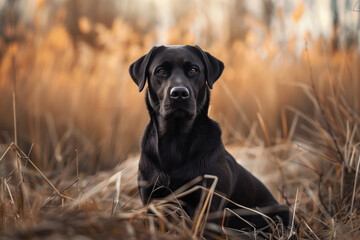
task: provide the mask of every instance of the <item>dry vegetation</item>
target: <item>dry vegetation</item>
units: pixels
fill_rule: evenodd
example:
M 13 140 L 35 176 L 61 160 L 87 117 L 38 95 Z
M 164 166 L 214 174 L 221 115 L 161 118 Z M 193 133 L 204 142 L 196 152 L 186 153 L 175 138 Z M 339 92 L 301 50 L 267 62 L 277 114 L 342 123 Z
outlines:
M 24 34 L 22 40 L 10 43 L 0 38 L 0 238 L 7 239 L 202 239 L 207 215 L 201 215 L 194 220 L 189 219 L 179 208 L 174 198 L 158 201 L 144 207 L 139 200 L 136 183 L 138 142 L 148 118 L 144 105 L 143 94 L 139 94 L 127 71 L 129 64 L 150 49 L 156 39 L 156 32 L 142 29 L 120 19 L 114 20 L 112 27 L 107 28 L 100 24 L 90 24 L 85 18 L 78 22 L 82 33 L 95 32 L 98 49 L 80 41 L 76 43 L 63 24 L 65 12 L 61 10 L 57 13 L 55 23 L 47 33 L 38 33 L 35 19 L 31 31 L 19 22 L 9 33 L 20 32 Z M 300 227 L 295 238 L 322 239 L 360 239 L 360 185 L 358 181 L 359 164 L 360 120 L 359 91 L 360 67 L 357 49 L 344 49 L 333 51 L 326 40 L 307 38 L 308 48 L 303 50 L 301 56 L 295 57 L 295 39 L 282 45 L 274 43 L 270 34 L 260 41 L 250 30 L 244 40 L 224 39 L 201 46 L 225 62 L 226 70 L 212 92 L 211 115 L 223 127 L 223 138 L 236 158 L 264 181 L 270 188 L 280 202 L 290 206 Z M 193 44 L 196 38 L 188 31 L 192 19 L 190 15 L 170 30 L 169 44 Z M 239 233 L 211 226 L 205 229 L 205 234 L 218 233 L 216 239 L 239 239 Z M 275 239 L 288 239 L 289 233 L 276 226 L 271 237 Z M 266 52 L 266 59 L 255 53 L 259 50 Z M 16 97 L 16 108 L 12 108 L 14 92 Z M 13 116 L 18 119 L 14 125 Z M 207 208 L 205 203 L 199 209 Z

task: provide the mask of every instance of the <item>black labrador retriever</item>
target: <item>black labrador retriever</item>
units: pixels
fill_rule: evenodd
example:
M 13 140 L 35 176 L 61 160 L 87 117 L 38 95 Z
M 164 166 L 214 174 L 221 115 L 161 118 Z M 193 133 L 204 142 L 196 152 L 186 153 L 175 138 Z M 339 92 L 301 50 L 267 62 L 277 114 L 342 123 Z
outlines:
M 210 90 L 215 82 L 223 72 L 224 64 L 207 52 L 203 51 L 199 46 L 165 46 L 153 47 L 150 52 L 140 58 L 131 65 L 129 71 L 132 78 L 142 92 L 147 79 L 148 87 L 146 94 L 146 104 L 150 117 L 150 121 L 145 130 L 141 144 L 141 153 L 138 176 L 140 196 L 143 204 L 147 204 L 151 198 L 163 198 L 197 177 L 207 174 L 217 176 L 216 192 L 239 204 L 250 208 L 275 207 L 275 211 L 269 211 L 265 213 L 274 219 L 280 219 L 286 227 L 289 222 L 289 212 L 287 208 L 280 210 L 275 206 L 280 206 L 270 192 L 258 179 L 237 163 L 231 155 L 226 151 L 221 138 L 221 130 L 218 124 L 207 116 L 209 106 Z M 269 222 L 263 216 L 247 212 L 243 217 L 246 221 L 232 219 L 229 226 L 239 229 L 249 227 L 249 222 L 259 228 L 266 226 Z M 181 199 L 188 214 L 193 216 L 200 200 L 201 194 L 197 192 Z M 224 205 L 221 197 L 214 197 L 211 206 L 211 212 L 223 209 Z M 240 208 L 227 202 L 226 207 L 234 209 Z

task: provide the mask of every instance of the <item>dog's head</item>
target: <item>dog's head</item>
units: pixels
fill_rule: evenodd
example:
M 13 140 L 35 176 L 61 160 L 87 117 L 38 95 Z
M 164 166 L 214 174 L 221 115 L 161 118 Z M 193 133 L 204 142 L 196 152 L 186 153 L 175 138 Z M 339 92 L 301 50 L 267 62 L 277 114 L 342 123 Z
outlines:
M 148 79 L 148 104 L 152 111 L 156 111 L 165 119 L 182 118 L 191 119 L 200 111 L 207 111 L 209 96 L 208 87 L 212 88 L 213 84 L 220 76 L 224 68 L 224 64 L 207 52 L 203 51 L 200 47 L 187 45 L 183 46 L 167 46 L 153 47 L 150 52 L 140 58 L 131 65 L 129 71 L 132 78 L 139 88 L 139 91 L 142 91 Z

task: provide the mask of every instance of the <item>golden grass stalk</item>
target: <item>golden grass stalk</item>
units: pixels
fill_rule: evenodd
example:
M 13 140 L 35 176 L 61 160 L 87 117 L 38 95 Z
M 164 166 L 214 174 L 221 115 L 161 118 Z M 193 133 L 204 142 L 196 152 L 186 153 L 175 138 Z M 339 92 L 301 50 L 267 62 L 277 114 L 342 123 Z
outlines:
M 359 170 L 360 166 L 360 157 L 359 157 L 357 166 L 356 171 L 354 182 L 354 184 L 352 196 L 351 206 L 349 214 L 353 213 L 354 202 L 356 197 L 356 188 L 358 177 Z

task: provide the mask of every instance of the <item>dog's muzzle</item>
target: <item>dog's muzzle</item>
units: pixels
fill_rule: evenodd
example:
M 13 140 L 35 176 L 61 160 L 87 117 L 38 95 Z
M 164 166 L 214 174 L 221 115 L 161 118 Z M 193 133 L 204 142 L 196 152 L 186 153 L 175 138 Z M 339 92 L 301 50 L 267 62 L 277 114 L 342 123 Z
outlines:
M 184 86 L 177 86 L 175 87 L 170 87 L 169 95 L 168 96 L 169 104 L 164 106 L 163 111 L 163 116 L 168 119 L 177 118 L 182 118 L 186 119 L 191 118 L 195 115 L 196 109 L 194 99 L 192 98 L 190 89 Z

